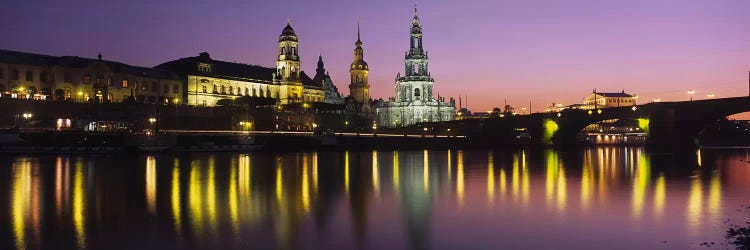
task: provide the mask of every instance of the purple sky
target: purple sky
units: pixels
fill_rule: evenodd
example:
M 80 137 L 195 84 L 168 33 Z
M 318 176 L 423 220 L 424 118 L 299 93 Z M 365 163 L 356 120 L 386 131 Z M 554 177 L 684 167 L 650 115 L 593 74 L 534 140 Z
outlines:
M 595 88 L 601 91 L 624 91 L 639 94 L 641 104 L 659 98 L 664 101 L 688 99 L 687 90 L 696 89 L 695 99 L 701 99 L 711 92 L 718 97 L 747 95 L 750 62 L 750 0 L 639 0 L 617 1 L 585 0 L 466 0 L 460 1 L 433 0 L 417 2 L 424 29 L 424 45 L 430 53 L 430 71 L 436 82 L 435 90 L 442 96 L 468 96 L 472 111 L 484 111 L 503 104 L 504 99 L 516 107 L 527 106 L 532 100 L 532 110 L 541 111 L 553 102 L 578 103 Z M 136 65 L 149 66 L 206 51 L 215 59 L 274 67 L 277 38 L 289 17 L 300 38 L 303 70 L 313 74 L 318 53 L 322 53 L 328 70 L 341 91 L 348 94 L 348 65 L 352 62 L 357 20 L 360 19 L 366 60 L 370 66 L 371 94 L 373 98 L 386 98 L 394 94 L 393 84 L 396 73 L 403 70 L 403 56 L 408 47 L 408 31 L 413 12 L 412 1 L 399 0 L 363 1 L 340 0 L 322 1 L 158 1 L 139 0 L 105 4 L 98 1 L 37 1 L 11 0 L 3 3 L 0 12 L 1 31 L 0 48 L 53 55 L 75 55 L 94 58 L 99 51 L 108 59 Z

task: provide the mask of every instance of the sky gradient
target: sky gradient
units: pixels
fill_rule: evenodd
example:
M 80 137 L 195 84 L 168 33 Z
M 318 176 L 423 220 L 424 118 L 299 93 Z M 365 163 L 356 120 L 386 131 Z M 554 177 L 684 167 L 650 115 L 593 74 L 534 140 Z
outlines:
M 471 111 L 483 111 L 502 106 L 504 101 L 519 108 L 532 104 L 532 111 L 542 111 L 553 102 L 578 103 L 592 90 L 636 93 L 641 104 L 658 98 L 664 101 L 689 100 L 687 90 L 696 89 L 695 99 L 702 99 L 712 93 L 719 97 L 748 96 L 748 71 L 750 67 L 750 0 L 640 0 L 618 1 L 583 0 L 524 0 L 508 1 L 471 0 L 461 1 L 433 0 L 418 2 L 419 15 L 423 23 L 424 45 L 430 56 L 430 70 L 435 82 L 435 96 L 467 96 Z M 106 59 L 142 66 L 151 66 L 206 51 L 215 59 L 274 67 L 278 36 L 289 18 L 299 37 L 302 69 L 313 75 L 317 58 L 321 53 L 334 82 L 344 94 L 348 94 L 348 67 L 352 60 L 356 33 L 356 19 L 360 20 L 366 60 L 370 66 L 371 97 L 384 99 L 394 95 L 395 73 L 404 71 L 403 56 L 409 45 L 408 34 L 413 11 L 413 1 L 403 0 L 360 1 L 342 0 L 320 1 L 122 1 L 107 3 L 96 1 L 39 1 L 11 0 L 0 7 L 0 23 L 4 34 L 0 40 L 0 48 L 53 55 L 75 55 L 94 59 L 99 51 Z

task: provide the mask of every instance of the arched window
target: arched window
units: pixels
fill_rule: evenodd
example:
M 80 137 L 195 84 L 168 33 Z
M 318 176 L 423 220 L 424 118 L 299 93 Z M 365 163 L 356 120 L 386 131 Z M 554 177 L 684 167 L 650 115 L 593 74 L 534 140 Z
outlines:
M 282 47 L 281 52 L 282 55 L 286 54 L 286 47 Z
M 207 93 L 207 86 L 206 85 L 202 85 L 202 91 L 203 93 Z
M 226 87 L 222 85 L 221 88 L 221 92 L 222 94 L 226 94 Z
M 246 96 L 249 95 L 249 90 L 246 86 L 245 91 L 246 92 L 244 92 Z
M 420 89 L 418 88 L 417 87 L 414 91 L 414 96 L 419 97 L 420 95 Z
M 414 72 L 415 74 L 419 74 L 420 66 L 421 65 L 414 65 Z
M 252 96 L 257 96 L 257 90 L 258 89 L 254 88 L 252 90 Z

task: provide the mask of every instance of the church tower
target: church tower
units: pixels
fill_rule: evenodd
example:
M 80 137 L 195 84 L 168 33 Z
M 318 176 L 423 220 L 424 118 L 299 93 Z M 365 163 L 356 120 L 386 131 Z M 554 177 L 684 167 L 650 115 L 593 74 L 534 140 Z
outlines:
M 277 98 L 281 104 L 286 104 L 290 103 L 301 102 L 303 90 L 300 74 L 300 60 L 298 52 L 299 43 L 298 42 L 298 38 L 294 30 L 291 26 L 291 22 L 289 21 L 279 37 L 278 47 L 277 70 L 275 77 L 279 84 L 279 89 Z
M 358 39 L 355 43 L 356 47 L 354 51 L 354 60 L 351 64 L 350 68 L 351 84 L 349 85 L 350 91 L 350 95 L 359 107 L 358 110 L 364 112 L 369 112 L 370 108 L 369 106 L 370 96 L 369 92 L 370 86 L 368 82 L 369 67 L 363 58 L 363 53 L 362 42 L 360 38 L 359 22 L 357 25 L 357 35 Z

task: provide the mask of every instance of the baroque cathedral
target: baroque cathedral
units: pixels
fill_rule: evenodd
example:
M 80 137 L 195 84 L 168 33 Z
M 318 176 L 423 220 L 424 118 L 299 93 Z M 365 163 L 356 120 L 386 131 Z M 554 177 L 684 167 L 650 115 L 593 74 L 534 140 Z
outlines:
M 389 127 L 407 126 L 425 122 L 437 122 L 455 120 L 455 101 L 451 98 L 447 103 L 444 97 L 433 97 L 433 91 L 434 81 L 428 69 L 428 54 L 423 47 L 422 27 L 415 8 L 410 30 L 410 48 L 405 57 L 405 75 L 398 73 L 395 80 L 395 97 L 391 97 L 388 101 L 379 104 L 376 110 L 378 126 Z

